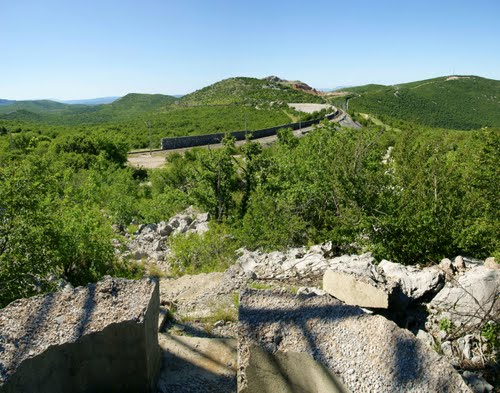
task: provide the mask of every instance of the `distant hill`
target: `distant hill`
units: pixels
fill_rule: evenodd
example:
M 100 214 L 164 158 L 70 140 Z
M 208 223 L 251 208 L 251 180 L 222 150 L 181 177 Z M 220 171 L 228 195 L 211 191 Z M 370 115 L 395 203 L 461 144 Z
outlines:
M 476 76 L 448 76 L 390 86 L 378 85 L 374 84 L 344 89 L 350 93 L 349 109 L 358 112 L 392 117 L 431 126 L 455 129 L 476 129 L 486 126 L 500 127 L 500 81 L 488 79 Z
M 35 113 L 49 113 L 60 112 L 68 109 L 69 105 L 60 103 L 55 101 L 47 100 L 36 100 L 16 101 L 2 100 L 4 103 L 0 105 L 0 114 L 5 114 L 23 110 Z
M 113 102 L 120 98 L 121 97 L 115 96 L 111 96 L 113 97 L 103 97 L 90 99 L 70 100 L 57 100 L 57 102 L 59 102 L 72 105 L 78 104 L 83 105 L 87 105 L 91 106 L 103 104 L 108 104 Z
M 17 120 L 37 122 L 42 122 L 48 124 L 68 125 L 108 123 L 127 120 L 147 113 L 158 112 L 163 110 L 178 99 L 174 97 L 158 94 L 142 94 L 132 93 L 120 98 L 109 104 L 90 105 L 72 104 L 65 104 L 47 100 L 37 101 L 17 101 L 10 105 L 0 106 L 0 117 L 9 120 Z
M 184 96 L 179 101 L 180 104 L 189 105 L 219 105 L 242 104 L 250 104 L 255 105 L 276 102 L 288 103 L 293 102 L 323 102 L 323 98 L 294 88 L 283 80 L 276 77 L 270 77 L 275 79 L 262 79 L 243 77 L 236 77 L 223 80 Z
M 16 102 L 14 100 L 0 99 L 0 106 L 5 105 L 10 105 L 12 104 Z
M 158 94 L 147 94 L 131 93 L 118 99 L 106 107 L 116 111 L 120 111 L 124 110 L 134 112 L 146 112 L 161 109 L 169 105 L 178 100 L 176 97 Z

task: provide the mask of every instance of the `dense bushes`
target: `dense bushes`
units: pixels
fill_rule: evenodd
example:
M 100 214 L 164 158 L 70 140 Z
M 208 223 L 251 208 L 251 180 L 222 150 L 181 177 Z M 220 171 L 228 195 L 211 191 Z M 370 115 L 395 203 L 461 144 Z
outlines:
M 372 250 L 380 256 L 404 263 L 428 262 L 461 253 L 483 258 L 498 251 L 498 208 L 493 189 L 499 176 L 495 165 L 499 136 L 497 131 L 482 130 L 470 133 L 416 128 L 410 131 L 389 131 L 376 127 L 359 130 L 336 130 L 331 127 L 325 127 L 300 140 L 285 131 L 280 134 L 279 143 L 268 149 L 231 158 L 231 151 L 227 149 L 215 151 L 194 150 L 184 157 L 176 156 L 163 172 L 164 189 L 172 196 L 172 189 L 182 190 L 182 201 L 210 212 L 213 217 L 230 225 L 239 243 L 249 248 L 276 249 L 294 245 L 311 244 L 329 240 L 333 241 L 338 252 Z M 383 160 L 390 146 L 394 147 L 388 159 Z
M 470 132 L 434 130 L 402 123 L 391 131 L 379 126 L 366 127 L 361 130 L 338 130 L 327 124 L 299 140 L 285 130 L 280 133 L 278 143 L 264 150 L 253 141 L 237 150 L 229 139 L 222 149 L 194 149 L 182 155 L 169 155 L 165 168 L 147 172 L 124 167 L 125 145 L 99 134 L 60 136 L 53 140 L 33 131 L 10 151 L 8 135 L 0 136 L 2 155 L 0 162 L 0 305 L 13 299 L 53 288 L 61 278 L 76 285 L 99 279 L 104 274 L 133 275 L 140 272 L 116 261 L 111 243 L 111 224 L 149 223 L 165 220 L 192 204 L 212 217 L 211 230 L 203 236 L 176 237 L 170 240 L 177 272 L 193 272 L 224 268 L 235 258 L 235 250 L 240 247 L 274 249 L 332 241 L 337 253 L 373 251 L 380 257 L 404 263 L 430 262 L 458 254 L 486 257 L 498 252 L 499 210 L 496 186 L 499 180 L 500 130 L 481 130 Z
M 94 281 L 107 274 L 133 275 L 133 271 L 115 261 L 114 252 L 111 240 L 113 236 L 110 218 L 101 210 L 102 205 L 96 202 L 96 195 L 92 187 L 96 182 L 91 179 L 93 174 L 110 170 L 113 164 L 110 160 L 85 160 L 87 165 L 72 167 L 67 166 L 69 156 L 52 154 L 53 149 L 38 145 L 23 155 L 12 154 L 11 161 L 5 162 L 0 168 L 0 307 L 12 300 L 55 288 L 61 278 L 75 285 L 79 285 Z M 97 149 L 92 156 L 101 157 L 108 151 L 109 146 L 105 145 Z M 84 153 L 66 152 L 81 157 Z M 119 150 L 119 144 L 110 150 Z M 93 169 L 83 169 L 88 166 Z

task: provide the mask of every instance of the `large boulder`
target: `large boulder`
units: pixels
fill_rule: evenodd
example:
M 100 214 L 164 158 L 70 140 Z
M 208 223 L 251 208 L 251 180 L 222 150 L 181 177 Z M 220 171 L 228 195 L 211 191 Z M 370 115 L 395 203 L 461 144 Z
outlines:
M 159 305 L 159 291 L 157 282 L 149 279 L 134 281 L 107 277 L 99 283 L 73 289 L 68 286 L 63 291 L 15 301 L 0 311 L 0 393 L 31 392 L 35 393 L 92 392 L 154 392 L 160 365 L 160 351 L 157 332 Z
M 433 299 L 428 305 L 429 308 L 444 312 L 452 321 L 467 324 L 477 324 L 484 320 L 487 321 L 490 316 L 497 316 L 500 312 L 500 301 L 498 301 L 500 290 L 500 271 L 482 266 L 478 266 L 469 270 L 457 279 L 450 281 Z
M 359 308 L 347 305 L 329 296 L 296 296 L 284 291 L 263 291 L 247 290 L 240 293 L 238 346 L 239 364 L 238 382 L 240 391 L 272 392 L 273 384 L 266 385 L 266 380 L 255 380 L 255 378 L 279 379 L 293 381 L 304 374 L 304 369 L 315 370 L 314 364 L 298 357 L 292 353 L 308 354 L 327 369 L 327 373 L 321 372 L 322 377 L 328 378 L 328 374 L 333 376 L 329 381 L 339 380 L 350 392 L 471 392 L 462 378 L 447 361 L 426 344 L 421 342 L 407 330 L 399 328 L 395 323 L 377 315 L 370 315 Z M 307 385 L 308 390 L 298 390 L 296 384 L 287 391 L 313 391 L 314 385 Z M 302 361 L 303 368 L 295 366 L 297 361 Z M 265 351 L 274 356 L 264 356 L 261 351 Z M 281 353 L 292 354 L 286 358 Z M 272 362 L 270 368 L 266 361 Z M 254 390 L 256 384 L 260 389 Z M 262 349 L 256 352 L 255 347 Z M 330 390 L 315 390 L 321 392 Z
M 411 301 L 417 301 L 430 295 L 435 294 L 444 286 L 444 274 L 438 268 L 428 268 L 422 270 L 412 266 L 406 266 L 385 260 L 382 260 L 379 265 L 383 272 L 386 278 L 396 282 L 399 286 L 403 295 L 407 297 Z

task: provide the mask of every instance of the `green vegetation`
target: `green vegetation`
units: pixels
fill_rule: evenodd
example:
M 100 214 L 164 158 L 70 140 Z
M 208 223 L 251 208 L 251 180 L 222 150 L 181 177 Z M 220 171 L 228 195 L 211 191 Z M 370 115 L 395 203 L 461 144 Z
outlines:
M 144 121 L 149 118 L 154 125 L 153 137 L 160 138 L 163 125 L 174 135 L 243 128 L 247 112 L 251 128 L 288 122 L 294 111 L 282 105 L 270 105 L 186 106 L 178 105 L 163 97 L 140 97 L 132 95 L 125 98 L 136 104 L 137 114 L 151 104 L 158 110 L 121 123 L 66 125 L 51 125 L 46 114 L 38 114 L 46 120 L 39 122 L 0 120 L 0 306 L 15 299 L 53 289 L 62 280 L 78 285 L 97 280 L 106 274 L 134 277 L 141 276 L 148 267 L 116 260 L 112 243 L 112 223 L 134 230 L 136 224 L 164 221 L 192 204 L 212 217 L 209 231 L 203 235 L 176 236 L 170 239 L 173 269 L 179 274 L 221 270 L 231 264 L 239 247 L 268 250 L 332 241 L 336 253 L 372 251 L 378 257 L 408 264 L 438 262 L 441 258 L 461 254 L 482 258 L 499 254 L 499 201 L 496 194 L 499 181 L 500 128 L 483 128 L 467 132 L 427 127 L 399 119 L 375 123 L 359 117 L 365 126 L 362 130 L 337 129 L 329 123 L 298 140 L 289 130 L 280 131 L 278 143 L 267 149 L 251 141 L 238 149 L 229 137 L 221 149 L 193 149 L 183 155 L 171 154 L 165 168 L 149 171 L 125 167 L 128 148 L 147 145 L 148 136 Z M 264 101 L 270 97 L 252 96 Z M 115 105 L 125 105 L 122 98 Z
M 444 77 L 392 86 L 370 85 L 346 89 L 355 94 L 349 101 L 349 109 L 354 112 L 369 113 L 379 117 L 405 120 L 424 125 L 444 128 L 469 130 L 484 127 L 500 127 L 500 81 L 487 79 L 474 76 L 465 76 L 461 77 Z
M 453 325 L 451 321 L 447 318 L 443 318 L 445 319 L 440 320 L 439 325 L 440 330 L 445 332 L 449 334 L 451 331 L 453 327 Z
M 185 96 L 179 101 L 183 105 L 222 105 L 243 104 L 260 105 L 272 103 L 300 103 L 304 102 L 321 103 L 325 101 L 320 97 L 305 93 L 283 84 L 262 79 L 238 77 L 224 80 Z
M 500 325 L 492 321 L 485 323 L 482 328 L 481 334 L 485 339 L 487 343 L 492 347 L 490 348 L 496 348 L 500 347 Z
M 228 228 L 219 224 L 212 223 L 211 228 L 206 234 L 202 235 L 195 234 L 179 235 L 169 239 L 169 246 L 172 250 L 173 256 L 171 260 L 173 273 L 192 274 L 203 272 L 223 271 L 228 268 L 234 260 L 235 252 L 238 247 L 234 237 L 230 233 Z

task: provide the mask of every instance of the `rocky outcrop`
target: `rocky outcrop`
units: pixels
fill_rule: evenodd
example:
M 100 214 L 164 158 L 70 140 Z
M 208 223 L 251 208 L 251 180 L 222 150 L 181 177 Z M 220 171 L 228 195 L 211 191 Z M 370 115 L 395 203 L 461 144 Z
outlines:
M 99 283 L 73 289 L 67 286 L 63 291 L 15 301 L 0 311 L 0 392 L 94 392 L 98 391 L 115 392 L 154 392 L 160 365 L 160 354 L 157 332 L 159 301 L 158 282 L 148 279 L 133 281 L 108 277 Z
M 262 291 L 246 290 L 240 294 L 239 322 L 239 373 L 238 377 L 239 389 L 246 389 L 254 385 L 250 378 L 254 377 L 251 358 L 256 346 L 278 358 L 281 353 L 295 352 L 306 353 L 322 364 L 333 374 L 352 392 L 391 391 L 420 392 L 471 392 L 462 378 L 446 360 L 408 331 L 400 328 L 394 323 L 381 316 L 368 314 L 358 307 L 349 306 L 329 296 L 297 296 L 281 291 Z M 267 392 L 264 383 L 260 392 Z
M 455 279 L 449 281 L 445 287 L 440 291 L 428 305 L 429 309 L 434 309 L 440 312 L 446 312 L 446 316 L 453 322 L 458 322 L 464 324 L 476 324 L 484 320 L 488 321 L 488 315 L 500 315 L 500 302 L 497 300 L 500 293 L 500 271 L 495 269 L 490 269 L 484 266 L 479 266 L 471 269 Z
M 127 251 L 121 255 L 124 257 L 131 257 L 136 260 L 145 260 L 149 262 L 156 262 L 162 268 L 162 263 L 168 256 L 170 251 L 167 245 L 167 241 L 168 237 L 186 233 L 196 233 L 201 235 L 208 231 L 208 223 L 209 217 L 208 213 L 198 213 L 191 206 L 182 212 L 174 216 L 167 222 L 163 221 L 156 224 L 141 225 L 126 244 Z
M 413 302 L 420 301 L 431 296 L 436 294 L 444 286 L 445 278 L 444 274 L 438 268 L 430 268 L 420 269 L 413 266 L 406 266 L 385 260 L 382 260 L 378 265 L 386 279 L 395 283 L 398 287 L 399 295 L 399 299 L 393 299 L 400 307 L 404 307 Z
M 322 94 L 315 89 L 303 82 L 299 81 L 291 81 L 282 79 L 276 76 L 269 76 L 265 78 L 263 78 L 263 79 L 272 83 L 275 83 L 284 85 L 289 86 L 294 89 L 297 90 L 301 91 L 308 94 L 316 95 L 320 95 Z
M 267 279 L 288 280 L 296 278 L 303 280 L 307 278 L 316 278 L 321 277 L 330 264 L 329 259 L 332 253 L 332 243 L 327 243 L 320 245 L 316 245 L 309 248 L 302 247 L 289 249 L 285 252 L 276 251 L 269 253 L 262 253 L 258 251 L 249 251 L 245 249 L 239 249 L 240 255 L 237 261 L 238 266 L 244 275 L 258 279 Z
M 444 274 L 437 268 L 420 269 L 415 267 L 409 267 L 384 260 L 378 266 L 370 253 L 359 255 L 346 255 L 332 258 L 332 246 L 330 242 L 322 245 L 316 245 L 309 248 L 292 248 L 285 252 L 274 252 L 263 254 L 257 251 L 251 252 L 244 249 L 240 250 L 241 254 L 237 262 L 244 275 L 258 279 L 268 279 L 283 280 L 298 279 L 302 280 L 323 277 L 323 289 L 332 295 L 349 304 L 365 307 L 382 308 L 394 307 L 403 309 L 413 302 L 419 301 L 438 292 L 444 284 Z

